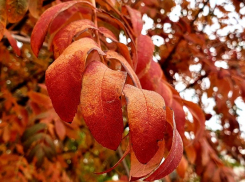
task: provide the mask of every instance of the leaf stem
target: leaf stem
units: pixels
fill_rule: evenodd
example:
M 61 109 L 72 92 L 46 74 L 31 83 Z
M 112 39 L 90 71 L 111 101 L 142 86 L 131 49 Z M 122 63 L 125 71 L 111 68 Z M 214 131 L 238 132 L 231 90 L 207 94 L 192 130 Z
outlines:
M 125 160 L 124 158 L 122 161 L 122 162 L 128 177 L 129 177 L 130 173 L 129 175 L 129 169 Z M 118 153 L 120 157 L 120 159 L 123 155 L 123 153 L 120 145 L 118 148 Z
M 96 28 L 95 32 L 96 40 L 97 43 L 100 48 L 101 48 L 100 40 L 99 37 L 98 28 L 97 15 L 96 0 L 92 0 L 92 4 L 93 4 L 95 8 L 94 11 L 94 18 L 93 16 L 95 26 Z M 99 55 L 101 59 L 102 63 L 104 63 L 105 65 L 105 63 L 104 59 L 102 55 Z

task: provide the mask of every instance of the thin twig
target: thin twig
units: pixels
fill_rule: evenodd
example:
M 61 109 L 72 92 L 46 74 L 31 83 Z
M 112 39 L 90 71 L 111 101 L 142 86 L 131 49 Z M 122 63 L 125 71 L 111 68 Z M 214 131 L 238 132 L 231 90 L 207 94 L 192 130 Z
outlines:
M 99 37 L 98 29 L 97 16 L 96 1 L 97 0 L 92 0 L 92 2 L 95 8 L 94 11 L 94 22 L 96 29 L 95 31 L 96 41 L 100 49 L 101 47 L 101 45 Z M 103 57 L 100 53 L 99 55 L 102 62 L 103 63 L 105 64 L 105 62 Z
M 124 158 L 122 162 L 125 169 L 128 177 L 129 177 L 130 173 L 129 175 L 129 169 L 127 164 Z M 122 151 L 121 146 L 119 146 L 117 151 L 118 151 L 120 158 L 123 156 L 123 152 Z
M 12 34 L 13 38 L 21 42 L 28 43 L 30 43 L 31 42 L 30 37 L 26 37 L 18 35 Z M 44 42 L 43 45 L 43 47 L 48 47 L 48 44 Z

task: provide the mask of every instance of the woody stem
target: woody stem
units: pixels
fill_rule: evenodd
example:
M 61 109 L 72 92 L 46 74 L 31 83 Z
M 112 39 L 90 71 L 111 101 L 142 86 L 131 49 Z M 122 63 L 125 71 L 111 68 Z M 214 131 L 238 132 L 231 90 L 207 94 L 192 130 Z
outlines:
M 95 8 L 94 11 L 94 15 L 93 19 L 94 17 L 94 22 L 96 29 L 95 31 L 96 41 L 99 47 L 101 48 L 101 46 L 99 36 L 98 29 L 97 16 L 96 1 L 97 0 L 92 0 L 92 2 Z M 105 63 L 104 59 L 102 55 L 100 55 L 101 60 L 104 64 Z

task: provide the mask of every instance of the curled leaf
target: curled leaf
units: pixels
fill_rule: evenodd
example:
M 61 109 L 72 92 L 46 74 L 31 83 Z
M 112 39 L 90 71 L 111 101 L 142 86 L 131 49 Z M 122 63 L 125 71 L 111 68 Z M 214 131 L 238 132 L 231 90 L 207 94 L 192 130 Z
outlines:
M 185 114 L 183 108 L 183 102 L 182 104 L 181 100 L 174 98 L 172 102 L 171 108 L 172 108 L 175 114 L 175 118 L 176 126 L 178 131 L 181 135 L 182 136 L 183 136 L 185 129 L 184 130 L 185 122 Z
M 106 52 L 106 58 L 109 59 L 115 59 L 119 61 L 127 72 L 132 80 L 135 86 L 138 86 L 136 87 L 141 88 L 140 82 L 137 76 L 130 65 L 129 64 L 124 57 L 117 53 L 117 52 L 109 50 L 109 51 Z
M 69 24 L 60 30 L 59 31 L 55 36 L 52 43 L 53 43 L 53 48 L 55 56 L 56 57 L 57 57 L 70 45 L 72 41 L 74 36 L 87 30 L 88 29 L 95 29 L 94 23 L 92 21 L 88 20 L 77 20 L 79 21 L 75 21 Z
M 163 97 L 166 104 L 166 106 L 171 106 L 173 101 L 173 94 L 167 83 L 162 79 L 157 86 L 158 87 L 154 90 L 158 93 Z
M 140 35 L 143 27 L 143 22 L 141 17 L 141 13 L 138 11 L 134 9 L 129 6 L 126 6 L 126 7 L 131 18 L 132 23 L 134 32 L 136 37 Z
M 124 92 L 126 98 L 127 106 L 128 119 L 131 139 L 133 151 L 134 151 L 137 158 L 141 163 L 145 164 L 150 161 L 150 160 L 156 153 L 158 149 L 158 141 L 163 139 L 164 135 L 165 127 L 165 123 L 166 117 L 163 108 L 165 105 L 163 98 L 158 94 L 156 92 L 150 91 L 145 90 L 134 87 L 130 85 L 125 85 L 123 92 Z
M 72 122 L 74 116 L 77 111 L 77 107 L 80 102 L 80 97 L 82 82 L 82 75 L 85 68 L 86 59 L 88 54 L 93 50 L 97 50 L 99 54 L 104 55 L 103 51 L 102 51 L 92 39 L 87 38 L 83 38 L 74 42 L 69 46 L 65 50 L 49 67 L 46 72 L 46 83 L 48 92 L 55 110 L 62 120 L 69 122 Z
M 146 176 L 152 172 L 152 171 L 158 167 L 164 155 L 165 144 L 164 140 L 158 142 L 159 148 L 155 155 L 154 156 L 147 164 L 143 164 L 138 161 L 136 157 L 134 152 L 132 150 L 131 153 L 131 162 L 130 175 L 131 179 L 135 179 L 134 180 L 145 177 Z
M 166 107 L 166 118 L 167 122 L 171 125 L 173 129 L 173 133 L 172 144 L 171 149 L 168 155 L 164 161 L 158 168 L 158 169 L 145 179 L 145 181 L 151 181 L 163 178 L 164 177 L 169 174 L 177 167 L 181 160 L 183 153 L 183 145 L 182 140 L 178 132 L 174 119 L 173 111 L 168 107 Z
M 118 41 L 115 35 L 108 29 L 104 27 L 99 27 L 99 33 L 100 33 L 106 37 L 107 37 L 114 41 L 114 42 L 118 42 Z
M 136 73 L 140 79 L 150 68 L 152 59 L 153 56 L 154 46 L 154 45 L 150 37 L 145 35 L 142 35 L 142 34 L 137 38 L 136 45 L 137 46 L 138 62 L 136 72 Z
M 81 100 L 81 109 L 83 117 L 92 134 L 97 141 L 103 146 L 113 150 L 116 150 L 120 143 L 122 139 L 122 134 L 124 129 L 123 124 L 123 119 L 121 107 L 121 101 L 120 99 L 122 92 L 123 87 L 125 83 L 126 77 L 126 72 L 113 71 L 100 62 L 96 61 L 92 61 L 89 65 L 84 73 L 82 85 Z
M 84 4 L 88 5 L 92 8 L 94 8 L 92 4 L 88 2 L 70 1 L 62 3 L 61 3 L 57 5 L 50 8 L 43 13 L 37 22 L 32 32 L 31 39 L 31 46 L 33 51 L 36 56 L 38 56 L 38 53 L 44 41 L 44 39 L 46 35 L 50 24 L 58 14 L 79 3 L 80 4 Z

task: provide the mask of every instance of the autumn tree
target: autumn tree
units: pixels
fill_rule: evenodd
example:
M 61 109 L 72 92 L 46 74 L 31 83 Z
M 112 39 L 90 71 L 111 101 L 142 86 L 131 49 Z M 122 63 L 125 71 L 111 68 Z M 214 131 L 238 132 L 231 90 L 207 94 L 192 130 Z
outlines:
M 0 125 L 0 181 L 152 181 L 156 180 L 169 181 L 198 181 L 231 182 L 244 180 L 244 161 L 245 157 L 244 128 L 241 122 L 245 105 L 245 77 L 244 26 L 245 4 L 240 0 L 220 1 L 198 0 L 199 1 L 147 0 L 107 0 L 70 0 L 0 0 Z

